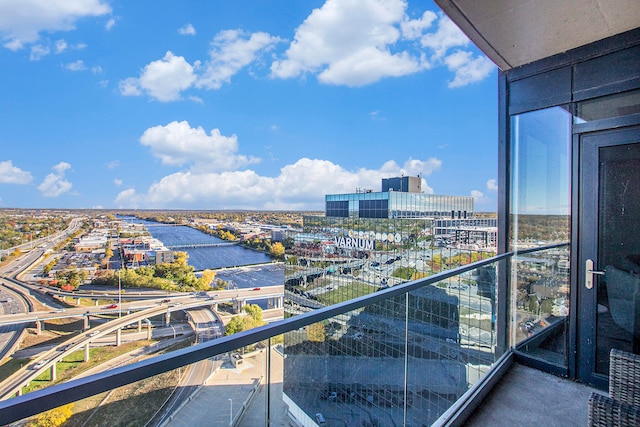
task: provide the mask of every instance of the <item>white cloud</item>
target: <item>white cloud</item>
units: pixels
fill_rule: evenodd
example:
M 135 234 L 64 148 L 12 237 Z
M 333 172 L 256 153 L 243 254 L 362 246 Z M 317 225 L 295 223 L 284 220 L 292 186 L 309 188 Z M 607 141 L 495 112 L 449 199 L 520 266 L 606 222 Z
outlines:
M 199 60 L 190 65 L 183 56 L 177 56 L 168 51 L 164 57 L 145 66 L 138 78 L 130 77 L 120 81 L 119 86 L 121 94 L 127 96 L 137 96 L 146 94 L 155 99 L 164 102 L 175 101 L 181 99 L 181 93 L 193 86 L 206 89 L 218 89 L 225 83 L 230 82 L 232 77 L 242 69 L 257 61 L 262 53 L 270 51 L 281 39 L 262 32 L 250 34 L 237 30 L 226 30 L 217 34 L 212 41 L 208 61 L 202 66 Z M 203 103 L 201 98 L 194 96 L 188 96 L 191 101 L 198 103 Z M 195 74 L 199 70 L 203 70 L 200 75 Z
M 125 96 L 138 96 L 142 94 L 142 92 L 140 89 L 138 79 L 134 78 L 127 78 L 127 79 L 120 81 L 119 84 L 120 93 Z
M 123 180 L 116 178 L 113 181 L 114 185 L 118 186 L 122 186 L 123 182 Z
M 117 20 L 113 17 L 106 22 L 105 27 L 106 30 L 109 31 L 114 27 L 117 22 Z
M 91 72 L 94 74 L 101 74 L 103 71 L 102 67 L 98 66 L 94 66 L 91 68 Z
M 460 49 L 470 45 L 470 41 L 462 31 L 445 15 L 440 13 L 436 23 L 436 31 L 424 34 L 420 39 L 421 45 L 431 51 L 429 62 L 433 65 L 443 64 L 454 73 L 454 79 L 448 82 L 448 88 L 460 87 L 483 80 L 495 69 L 495 65 L 483 55 L 475 55 L 470 51 Z M 411 30 L 416 30 L 414 25 Z M 448 53 L 453 49 L 454 53 Z
M 4 46 L 12 50 L 18 50 L 29 44 L 37 42 L 42 32 L 69 31 L 75 29 L 76 21 L 88 17 L 109 14 L 112 10 L 105 0 L 5 0 L 0 2 L 0 39 Z
M 17 167 L 13 165 L 11 160 L 0 162 L 0 184 L 27 184 L 31 182 L 33 178 L 30 172 L 24 171 Z
M 301 76 L 307 73 L 318 73 L 318 77 L 321 82 L 331 84 L 342 84 L 350 86 L 362 86 L 390 76 L 400 76 L 417 72 L 421 69 L 420 61 L 406 52 L 392 53 L 390 47 L 399 40 L 401 33 L 398 27 L 399 23 L 405 20 L 406 3 L 402 0 L 328 0 L 321 8 L 315 9 L 296 30 L 294 40 L 285 53 L 285 59 L 274 62 L 271 68 L 273 78 L 289 78 Z
M 182 207 L 226 209 L 325 209 L 322 195 L 353 192 L 358 188 L 380 189 L 381 178 L 400 175 L 406 171 L 423 170 L 423 176 L 423 189 L 431 190 L 426 184 L 424 176 L 440 167 L 441 161 L 437 159 L 420 160 L 410 159 L 401 166 L 391 160 L 375 170 L 365 169 L 349 171 L 336 164 L 325 160 L 303 158 L 282 168 L 278 176 L 274 177 L 260 176 L 253 170 L 202 173 L 191 171 L 171 174 L 152 184 L 145 193 L 139 193 L 133 188 L 122 191 L 115 200 L 116 206 L 132 208 L 138 207 L 153 208 Z
M 318 75 L 318 79 L 322 82 L 327 84 L 344 85 L 355 87 L 366 85 L 376 82 L 385 77 L 398 77 L 415 73 L 421 69 L 420 64 L 406 52 L 395 54 L 391 54 L 388 50 L 384 50 L 373 46 L 364 47 L 348 56 L 335 61 Z
M 31 47 L 30 58 L 30 60 L 35 61 L 40 60 L 41 58 L 50 54 L 50 48 L 47 46 L 39 45 L 35 45 Z
M 437 15 L 431 11 L 425 11 L 422 17 L 418 19 L 412 20 L 405 18 L 401 23 L 402 36 L 410 40 L 412 40 L 420 38 L 425 30 L 431 27 L 432 23 L 437 19 Z
M 87 68 L 83 61 L 81 60 L 76 60 L 76 61 L 69 63 L 65 64 L 65 68 L 71 71 L 83 71 L 87 69 Z
M 178 29 L 178 33 L 182 35 L 195 35 L 196 33 L 196 31 L 192 24 L 189 23 L 184 26 Z
M 54 44 L 54 49 L 56 54 L 59 54 L 63 52 L 68 48 L 68 44 L 67 43 L 64 39 L 59 39 L 61 40 L 57 40 Z
M 498 187 L 496 179 L 489 179 L 486 184 L 487 189 L 490 191 L 497 191 L 498 189 Z
M 210 58 L 206 64 L 205 71 L 198 81 L 196 86 L 211 89 L 219 89 L 223 83 L 228 83 L 231 79 L 238 71 L 257 60 L 259 54 L 270 50 L 278 43 L 282 41 L 280 38 L 271 36 L 267 33 L 261 32 L 250 34 L 245 33 L 239 30 L 226 30 L 217 34 L 214 38 L 211 44 Z
M 65 171 L 71 168 L 70 164 L 66 162 L 60 162 L 52 168 L 56 174 L 60 175 L 64 175 Z
M 107 168 L 110 169 L 114 169 L 119 167 L 120 165 L 120 161 L 118 160 L 113 160 L 107 164 Z
M 46 176 L 41 184 L 37 187 L 38 189 L 44 197 L 57 197 L 70 191 L 72 187 L 72 183 L 66 180 L 64 175 L 66 171 L 72 167 L 68 162 L 60 162 L 52 168 L 54 172 L 51 173 Z
M 443 59 L 449 69 L 455 73 L 455 78 L 447 84 L 451 88 L 459 87 L 480 81 L 487 77 L 495 68 L 495 64 L 484 56 L 474 56 L 470 51 L 458 51 Z
M 218 129 L 212 129 L 209 135 L 202 127 L 192 128 L 187 121 L 178 122 L 174 121 L 165 126 L 157 126 L 147 129 L 141 137 L 140 142 L 144 145 L 150 147 L 153 155 L 161 159 L 163 164 L 179 166 L 190 164 L 193 170 L 220 171 L 230 170 L 245 166 L 252 163 L 258 163 L 259 159 L 236 154 L 238 149 L 237 135 L 223 136 Z
M 120 81 L 119 87 L 122 95 L 131 96 L 139 95 L 145 93 L 157 100 L 163 102 L 174 101 L 181 98 L 181 92 L 189 88 L 195 82 L 196 78 L 193 67 L 181 56 L 175 56 L 172 52 L 168 51 L 162 59 L 154 61 L 145 66 L 141 73 L 139 78 L 130 78 Z
M 459 87 L 485 78 L 494 68 L 491 62 L 483 56 L 463 58 L 458 52 L 449 59 L 448 54 L 451 50 L 468 46 L 470 41 L 445 14 L 426 11 L 417 19 L 410 19 L 405 12 L 407 7 L 406 0 L 327 0 L 323 6 L 314 10 L 296 30 L 294 39 L 282 58 L 272 63 L 271 76 L 275 78 L 295 78 L 314 73 L 322 83 L 355 87 L 370 84 L 385 78 L 409 75 L 439 66 L 446 66 L 455 73 L 454 79 L 449 83 L 449 87 Z
M 422 36 L 420 40 L 422 46 L 431 49 L 433 53 L 432 59 L 443 58 L 449 49 L 463 47 L 469 45 L 470 41 L 462 31 L 445 15 L 441 13 L 437 21 L 436 26 L 437 28 L 435 32 L 427 33 Z
M 44 44 L 35 44 L 30 47 L 30 60 L 39 60 L 43 57 L 50 54 L 53 51 L 54 54 L 61 54 L 71 49 L 76 50 L 81 50 L 86 48 L 86 44 L 81 43 L 74 45 L 70 45 L 63 39 L 59 39 L 52 43 Z
M 479 203 L 484 204 L 482 203 L 486 203 L 490 200 L 486 197 L 485 197 L 484 193 L 478 190 L 473 190 L 470 193 L 471 195 L 474 199 L 475 203 Z

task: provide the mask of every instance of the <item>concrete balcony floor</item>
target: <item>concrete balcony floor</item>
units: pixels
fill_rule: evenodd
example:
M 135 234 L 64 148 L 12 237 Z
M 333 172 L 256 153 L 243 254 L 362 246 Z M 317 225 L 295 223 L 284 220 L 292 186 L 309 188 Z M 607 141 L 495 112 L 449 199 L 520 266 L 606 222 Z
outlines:
M 588 400 L 591 392 L 595 391 L 606 394 L 588 386 L 520 365 L 514 364 L 489 395 L 465 423 L 464 427 L 539 426 L 549 427 L 558 426 L 586 426 L 588 419 Z

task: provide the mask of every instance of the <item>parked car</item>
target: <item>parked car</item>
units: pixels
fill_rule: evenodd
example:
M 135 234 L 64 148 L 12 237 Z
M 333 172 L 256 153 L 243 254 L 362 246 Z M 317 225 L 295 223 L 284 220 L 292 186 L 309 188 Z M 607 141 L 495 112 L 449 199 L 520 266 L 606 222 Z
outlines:
M 325 425 L 326 423 L 326 421 L 322 413 L 316 413 L 315 415 L 316 421 L 318 424 L 319 425 Z

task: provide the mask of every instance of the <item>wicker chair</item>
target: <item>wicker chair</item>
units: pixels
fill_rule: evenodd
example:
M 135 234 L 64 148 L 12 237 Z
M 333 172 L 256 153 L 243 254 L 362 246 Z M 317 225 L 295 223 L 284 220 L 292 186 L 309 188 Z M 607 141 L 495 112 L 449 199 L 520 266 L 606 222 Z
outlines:
M 592 393 L 589 402 L 589 426 L 640 426 L 640 356 L 612 348 L 610 356 L 609 396 L 604 396 L 597 393 Z

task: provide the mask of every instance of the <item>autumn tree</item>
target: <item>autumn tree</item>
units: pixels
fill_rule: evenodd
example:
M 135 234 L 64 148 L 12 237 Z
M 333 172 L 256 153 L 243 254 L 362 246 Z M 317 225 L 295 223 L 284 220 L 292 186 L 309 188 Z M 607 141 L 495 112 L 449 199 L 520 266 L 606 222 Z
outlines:
M 252 319 L 253 327 L 260 326 L 264 324 L 262 310 L 260 306 L 256 304 L 247 304 L 244 308 L 245 313 Z
M 58 427 L 64 425 L 73 414 L 73 410 L 74 403 L 69 404 L 65 405 L 40 414 L 33 420 L 29 422 L 28 427 Z
M 200 290 L 207 290 L 211 288 L 216 276 L 216 272 L 212 270 L 204 270 L 201 277 L 198 280 L 197 289 Z
M 245 330 L 245 322 L 241 316 L 233 316 L 230 320 L 225 327 L 225 336 L 231 335 Z
M 271 245 L 270 253 L 271 255 L 272 256 L 279 259 L 283 257 L 285 253 L 285 249 L 282 243 L 278 242 L 276 242 Z
M 225 335 L 231 335 L 235 333 L 261 326 L 264 324 L 262 313 L 262 309 L 256 304 L 246 304 L 243 310 L 247 314 L 244 316 L 234 316 L 225 327 Z
M 316 342 L 324 342 L 326 337 L 325 326 L 321 323 L 315 323 L 307 326 L 307 336 L 309 341 Z
M 109 267 L 110 261 L 114 254 L 110 244 L 106 247 L 105 251 L 105 255 L 104 262 L 106 265 L 107 269 L 109 269 Z

